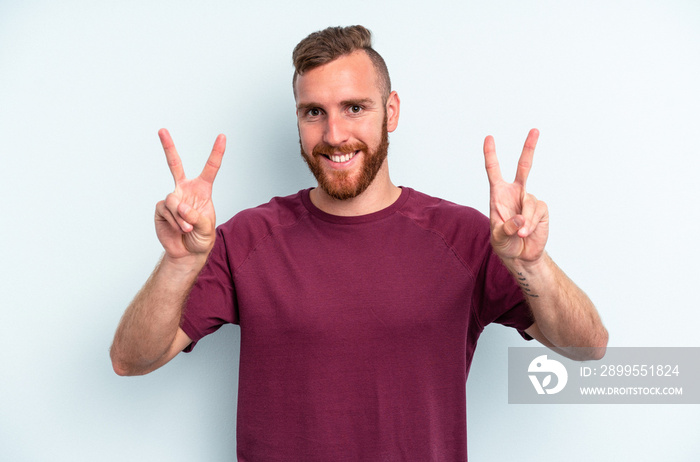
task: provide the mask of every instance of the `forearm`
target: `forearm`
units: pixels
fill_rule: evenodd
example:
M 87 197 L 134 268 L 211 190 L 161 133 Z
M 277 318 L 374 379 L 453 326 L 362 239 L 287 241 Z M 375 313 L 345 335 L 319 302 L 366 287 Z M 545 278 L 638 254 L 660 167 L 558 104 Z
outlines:
M 117 329 L 110 354 L 115 371 L 120 375 L 137 375 L 146 373 L 160 366 L 159 362 L 169 351 L 179 327 L 183 307 L 189 293 L 205 261 L 201 258 L 194 258 L 187 261 L 174 262 L 165 256 L 160 262 L 142 289 L 138 293 L 125 312 Z
M 598 359 L 604 355 L 608 339 L 608 334 L 593 303 L 589 298 L 552 260 L 546 253 L 536 263 L 524 264 L 514 261 L 505 263 L 520 285 L 532 310 L 537 330 L 544 338 L 537 339 L 565 355 L 577 359 Z

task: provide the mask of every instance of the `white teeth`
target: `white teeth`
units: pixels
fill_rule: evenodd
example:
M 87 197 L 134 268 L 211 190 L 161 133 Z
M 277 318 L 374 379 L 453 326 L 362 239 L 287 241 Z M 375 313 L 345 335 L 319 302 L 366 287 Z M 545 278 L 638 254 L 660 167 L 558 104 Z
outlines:
M 341 163 L 346 162 L 353 158 L 354 157 L 356 153 L 354 151 L 353 153 L 349 153 L 344 155 L 337 156 L 339 155 L 331 155 L 329 156 L 332 161 L 337 163 Z

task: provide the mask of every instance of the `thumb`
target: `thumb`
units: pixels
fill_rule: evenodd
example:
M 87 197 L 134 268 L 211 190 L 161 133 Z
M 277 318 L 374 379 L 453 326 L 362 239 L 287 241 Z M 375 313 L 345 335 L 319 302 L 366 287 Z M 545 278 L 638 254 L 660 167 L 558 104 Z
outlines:
M 520 215 L 516 215 L 505 222 L 502 228 L 502 232 L 507 236 L 513 236 L 522 228 L 525 223 L 524 217 Z
M 492 227 L 491 238 L 491 243 L 494 250 L 501 258 L 510 258 L 517 257 L 522 250 L 522 239 L 514 239 L 514 236 L 517 237 L 518 230 L 522 228 L 525 220 L 522 216 L 518 215 L 500 225 Z
M 197 210 L 185 202 L 180 202 L 177 207 L 177 211 L 180 216 L 184 221 L 183 231 L 187 232 L 192 231 L 199 220 L 200 214 Z

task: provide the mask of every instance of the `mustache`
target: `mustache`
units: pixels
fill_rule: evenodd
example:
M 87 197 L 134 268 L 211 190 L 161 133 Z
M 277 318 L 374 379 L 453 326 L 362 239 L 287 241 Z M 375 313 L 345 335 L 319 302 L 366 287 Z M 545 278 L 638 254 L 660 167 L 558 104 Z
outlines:
M 341 154 L 346 154 L 361 150 L 367 152 L 368 146 L 364 143 L 359 141 L 352 143 L 348 143 L 338 146 L 333 146 L 323 142 L 321 142 L 314 147 L 311 154 L 315 157 L 322 156 L 328 156 L 340 153 Z

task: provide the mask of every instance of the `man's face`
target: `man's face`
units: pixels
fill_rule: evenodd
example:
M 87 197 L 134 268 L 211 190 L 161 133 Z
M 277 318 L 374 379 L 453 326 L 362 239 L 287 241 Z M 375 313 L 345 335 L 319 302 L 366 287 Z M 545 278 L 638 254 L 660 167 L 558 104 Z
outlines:
M 378 173 L 385 165 L 388 149 L 388 132 L 395 129 L 398 116 L 398 99 L 393 92 L 388 104 L 384 105 L 374 66 L 365 51 L 358 51 L 306 72 L 297 78 L 296 87 L 297 116 L 302 156 L 319 183 L 319 187 L 334 198 L 342 200 L 355 197 L 363 192 L 375 179 Z

